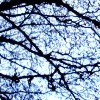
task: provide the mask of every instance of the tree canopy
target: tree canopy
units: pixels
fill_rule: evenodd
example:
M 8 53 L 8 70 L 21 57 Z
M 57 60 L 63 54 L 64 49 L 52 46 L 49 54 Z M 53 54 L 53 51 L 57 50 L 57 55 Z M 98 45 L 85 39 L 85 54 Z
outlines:
M 3 100 L 50 100 L 50 98 L 58 100 L 99 100 L 100 98 L 100 39 L 100 4 L 99 0 L 57 0 L 5 0 L 0 2 L 0 99 Z

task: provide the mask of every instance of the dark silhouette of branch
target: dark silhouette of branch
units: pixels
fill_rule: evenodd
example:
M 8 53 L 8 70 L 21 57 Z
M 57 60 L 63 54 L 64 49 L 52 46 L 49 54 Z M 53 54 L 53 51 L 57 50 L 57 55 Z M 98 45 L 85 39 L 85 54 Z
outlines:
M 73 9 L 73 7 L 72 7 L 68 4 L 67 3 L 63 3 L 63 1 L 61 0 L 38 0 L 40 1 L 34 0 L 27 0 L 29 1 L 25 0 L 12 0 L 9 2 L 2 2 L 0 6 L 0 11 L 9 10 L 14 6 L 20 5 L 20 4 L 24 3 L 28 5 L 35 5 L 36 4 L 40 5 L 42 3 L 46 3 L 50 4 L 54 3 L 58 6 L 62 6 L 66 8 L 70 11 L 77 15 L 79 17 L 93 23 L 96 27 L 100 28 L 100 22 L 97 21 L 86 16 L 85 16 L 82 14 Z
M 80 13 L 71 6 L 66 1 L 66 3 L 61 0 L 11 0 L 7 2 L 2 2 L 0 5 L 0 45 L 0 83 L 0 99 L 5 100 L 9 97 L 8 100 L 13 98 L 20 100 L 24 99 L 25 100 L 32 99 L 36 98 L 36 100 L 40 100 L 44 94 L 45 95 L 54 92 L 59 95 L 60 94 L 62 98 L 67 99 L 80 100 L 86 99 L 84 90 L 88 90 L 87 92 L 93 95 L 88 91 L 98 91 L 96 86 L 94 85 L 99 75 L 100 70 L 99 53 L 99 45 L 100 43 L 99 38 L 99 33 L 98 28 L 100 28 L 100 22 L 95 19 L 91 19 L 97 17 L 97 15 L 90 17 L 84 15 L 84 14 Z M 92 15 L 92 11 L 88 14 Z M 87 10 L 87 15 L 89 9 L 85 9 Z M 95 25 L 89 25 L 93 23 Z M 87 82 L 89 86 L 86 86 Z

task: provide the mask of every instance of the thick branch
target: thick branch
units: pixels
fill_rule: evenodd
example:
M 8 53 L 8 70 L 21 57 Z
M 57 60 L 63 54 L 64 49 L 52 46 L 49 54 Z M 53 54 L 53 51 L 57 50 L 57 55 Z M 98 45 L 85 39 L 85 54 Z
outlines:
M 12 24 L 12 26 L 20 31 L 30 43 L 31 45 L 35 47 L 38 52 L 42 55 L 43 55 L 42 51 L 40 50 L 36 44 L 32 42 L 32 41 L 26 33 L 22 30 L 21 29 L 20 27 L 15 25 L 16 24 L 4 15 L 5 14 L 0 13 L 1 16 L 11 24 Z
M 93 23 L 93 24 L 99 28 L 100 28 L 100 22 L 97 21 L 86 16 L 85 16 L 82 14 L 73 9 L 70 5 L 69 7 L 69 4 L 65 3 L 67 4 L 63 3 L 63 6 L 69 10 L 70 11 L 71 11 L 79 17 Z
M 9 2 L 5 2 L 1 3 L 0 7 L 0 11 L 8 10 L 12 9 L 13 6 L 16 6 L 21 4 L 24 3 L 27 5 L 33 5 L 37 4 L 40 5 L 42 3 L 46 3 L 50 4 L 54 3 L 58 6 L 62 6 L 66 8 L 70 11 L 77 15 L 79 17 L 93 23 L 96 27 L 100 28 L 100 22 L 97 21 L 86 16 L 85 16 L 82 14 L 73 9 L 73 7 L 72 7 L 68 4 L 67 3 L 63 3 L 62 0 L 12 0 Z

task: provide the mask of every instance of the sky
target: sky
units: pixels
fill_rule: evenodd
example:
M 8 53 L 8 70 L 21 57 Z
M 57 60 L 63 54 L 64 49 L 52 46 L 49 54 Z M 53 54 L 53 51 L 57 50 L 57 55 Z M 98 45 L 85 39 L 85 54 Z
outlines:
M 91 25 L 91 26 L 89 29 L 88 27 L 88 23 L 87 23 L 84 21 L 79 23 L 83 25 L 86 23 L 87 27 L 83 28 L 83 27 L 72 28 L 70 25 L 67 27 L 56 27 L 60 32 L 61 33 L 62 37 L 58 34 L 59 32 L 54 29 L 54 27 L 50 26 L 40 26 L 34 27 L 33 25 L 32 30 L 31 27 L 25 27 L 22 29 L 28 33 L 26 34 L 30 34 L 31 31 L 35 34 L 30 35 L 30 37 L 39 36 L 34 42 L 36 42 L 41 49 L 42 50 L 46 53 L 48 53 L 52 51 L 53 50 L 56 52 L 58 50 L 64 53 L 70 53 L 70 54 L 73 58 L 73 59 L 68 55 L 64 57 L 66 58 L 67 56 L 69 61 L 75 59 L 76 62 L 76 60 L 82 64 L 87 64 L 91 63 L 91 64 L 100 60 L 100 56 L 99 58 L 100 52 L 100 48 L 99 43 L 100 43 L 98 34 L 97 35 L 91 28 L 92 27 L 95 27 Z M 18 48 L 18 49 L 16 49 L 14 57 L 17 58 L 17 54 L 19 58 L 21 58 L 27 56 L 27 58 L 29 57 L 29 59 L 28 59 L 26 59 L 17 63 L 21 64 L 26 67 L 28 68 L 32 67 L 42 73 L 48 73 L 50 69 L 48 71 L 49 65 L 46 61 L 41 58 L 37 59 L 36 56 L 28 54 L 25 50 L 24 52 L 22 48 Z M 99 78 L 99 77 L 97 78 L 94 73 L 94 75 L 90 78 L 93 78 L 94 83 L 92 81 L 92 85 L 87 79 L 85 82 L 84 81 L 78 83 L 82 86 L 76 86 L 74 85 L 70 87 L 85 93 L 82 93 L 83 97 L 85 95 L 87 99 L 88 100 L 93 100 L 95 99 L 91 96 L 95 94 L 95 92 L 91 90 L 96 89 L 94 88 L 92 86 L 96 83 L 95 87 L 98 88 L 97 94 L 99 94 L 98 90 L 99 91 L 100 91 L 98 87 L 100 87 Z M 40 6 L 39 9 L 44 9 L 40 11 L 45 14 L 51 14 L 55 13 L 55 15 L 64 15 L 68 12 L 64 11 L 66 9 L 59 9 L 58 6 L 55 10 L 52 6 L 45 5 L 47 6 Z M 86 7 L 86 1 L 84 0 L 80 0 L 80 2 L 76 2 L 79 0 L 69 0 L 67 2 L 80 12 L 83 13 L 83 6 Z M 7 74 L 9 74 L 8 73 L 7 69 L 11 75 L 13 75 L 15 71 L 14 70 L 11 66 L 10 68 L 10 63 L 7 61 L 4 62 L 1 58 L 1 63 L 2 69 L 0 72 Z M 45 98 L 47 100 L 61 100 L 61 98 L 54 93 L 50 94 L 52 95 L 45 95 L 41 98 Z M 95 11 L 96 11 L 96 7 L 98 4 L 99 0 L 96 1 L 98 2 L 93 3 L 93 0 L 91 2 L 91 6 L 89 10 L 90 12 Z M 44 19 L 38 19 L 41 18 L 37 15 L 33 15 L 32 18 L 33 22 L 37 22 L 40 20 L 40 22 L 45 21 L 43 22 L 47 23 Z M 27 70 L 24 69 L 20 67 L 20 69 L 17 65 L 15 66 L 20 73 L 21 71 L 21 75 L 28 74 Z M 60 23 L 56 22 L 55 18 L 49 18 L 50 22 L 53 24 L 58 24 Z M 45 81 L 40 84 L 39 80 L 36 80 L 37 84 L 41 87 L 42 83 L 45 88 Z M 23 8 L 22 10 L 18 9 L 17 12 L 18 13 L 24 12 L 25 9 Z M 97 20 L 100 20 L 99 10 L 97 13 L 93 13 L 97 15 L 98 15 Z M 17 37 L 16 33 L 19 31 L 14 30 L 14 34 L 15 34 L 13 38 L 15 38 Z M 1 51 L 3 55 L 8 54 L 6 51 L 6 50 L 2 52 L 3 48 Z M 94 15 L 92 14 L 87 13 L 86 15 L 88 15 L 93 18 L 94 18 Z M 73 21 L 77 21 L 79 20 L 75 17 L 76 18 L 71 17 Z M 12 46 L 8 44 L 7 43 L 7 48 L 9 48 Z M 96 31 L 98 33 L 100 32 L 99 28 L 97 31 L 95 28 L 94 28 Z M 62 38 L 63 36 L 66 37 L 66 41 Z M 61 58 L 61 56 L 55 55 L 56 57 Z M 92 5 L 95 4 L 93 7 L 95 8 L 95 9 L 92 9 Z M 21 20 L 23 19 L 18 17 L 17 19 Z M 71 13 L 70 13 L 69 15 L 75 15 Z M 32 74 L 33 74 L 31 71 L 28 73 Z M 88 88 L 92 87 L 94 89 L 91 89 Z M 87 88 L 90 89 L 88 90 L 84 90 Z M 11 19 L 15 21 L 17 20 L 15 19 Z M 6 33 L 9 35 L 10 33 L 11 32 Z M 19 39 L 21 35 L 18 35 Z M 84 14 L 86 11 L 87 10 L 84 10 Z M 32 57 L 34 59 L 31 59 L 31 55 Z M 30 58 L 32 62 L 30 63 Z M 99 73 L 95 73 L 98 75 L 99 75 Z M 29 22 L 30 22 L 30 20 L 26 21 Z M 46 49 L 45 46 L 45 45 L 47 45 Z M 18 50 L 21 49 L 20 52 Z M 87 87 L 85 88 L 81 88 L 83 87 Z M 89 96 L 87 95 L 89 92 Z M 0 22 L 1 24 L 2 22 L 2 21 Z M 10 25 L 6 26 L 9 27 L 9 26 Z M 9 66 L 7 65 L 8 63 L 9 65 Z M 87 86 L 84 85 L 88 84 L 87 85 Z M 5 66 L 4 68 L 2 67 Z M 85 69 L 80 69 L 83 70 Z M 98 96 L 100 99 L 99 95 Z M 48 6 L 48 10 L 47 8 Z M 46 39 L 46 43 L 45 41 Z M 39 41 L 39 45 L 38 43 Z M 72 51 L 71 49 L 72 47 Z

